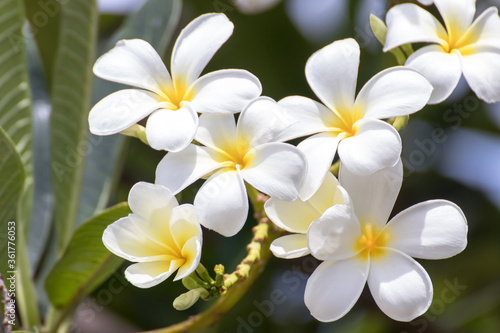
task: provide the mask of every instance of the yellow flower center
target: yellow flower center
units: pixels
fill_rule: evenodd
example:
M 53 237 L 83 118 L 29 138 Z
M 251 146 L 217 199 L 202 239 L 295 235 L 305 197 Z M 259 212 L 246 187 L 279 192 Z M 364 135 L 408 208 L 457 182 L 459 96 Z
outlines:
M 389 235 L 387 231 L 383 230 L 379 230 L 375 225 L 370 223 L 362 225 L 362 235 L 357 241 L 355 247 L 355 251 L 358 252 L 359 250 L 358 256 L 364 260 L 371 259 L 379 257 L 385 253 L 384 247 L 386 247 L 389 241 Z
M 248 166 L 253 158 L 253 154 L 249 153 L 250 148 L 247 142 L 241 140 L 237 140 L 237 142 L 228 147 L 224 150 L 220 150 L 223 156 L 219 163 L 223 163 L 226 167 L 232 170 L 237 170 L 235 169 L 243 170 L 247 166 Z
M 188 92 L 188 86 L 184 80 L 174 80 L 173 84 L 167 86 L 162 89 L 163 94 L 160 97 L 159 101 L 167 103 L 167 108 L 174 111 L 181 108 L 185 102 L 189 102 L 193 100 L 194 96 L 193 92 Z
M 335 115 L 336 115 L 335 120 L 328 124 L 329 129 L 335 136 L 342 135 L 342 139 L 348 138 L 356 135 L 358 129 L 355 124 L 358 120 L 362 119 L 362 110 L 358 108 L 353 110 L 348 109 L 340 110 L 332 110 Z

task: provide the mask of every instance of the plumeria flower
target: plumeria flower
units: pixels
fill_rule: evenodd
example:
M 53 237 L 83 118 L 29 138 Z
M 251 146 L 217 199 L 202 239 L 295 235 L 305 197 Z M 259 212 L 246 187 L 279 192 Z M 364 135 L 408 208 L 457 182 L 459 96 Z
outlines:
M 349 198 L 345 190 L 339 184 L 334 175 L 328 172 L 321 186 L 310 199 L 304 201 L 299 198 L 292 202 L 282 200 L 272 197 L 266 201 L 264 206 L 266 214 L 273 223 L 292 234 L 280 237 L 273 241 L 270 248 L 274 255 L 281 258 L 290 259 L 301 257 L 310 254 L 307 244 L 307 231 L 311 223 L 322 215 L 327 209 L 336 204 L 345 204 Z
M 134 285 L 141 288 L 148 288 L 156 285 L 164 281 L 177 270 L 174 281 L 184 278 L 193 272 L 199 265 L 201 256 L 202 240 L 202 231 L 195 208 L 189 204 L 179 205 L 173 194 L 166 188 L 162 186 L 143 182 L 139 182 L 132 187 L 129 194 L 128 203 L 133 213 L 114 222 L 105 229 L 103 236 L 103 243 L 112 253 L 125 259 L 136 263 L 128 267 L 125 272 L 126 278 Z
M 308 83 L 324 105 L 305 97 L 297 96 L 285 97 L 279 103 L 297 123 L 284 130 L 280 138 L 285 141 L 303 136 L 315 134 L 297 145 L 304 153 L 308 161 L 308 175 L 300 197 L 306 201 L 320 186 L 333 160 L 338 147 L 338 154 L 345 167 L 358 174 L 369 174 L 386 167 L 390 167 L 398 161 L 401 151 L 401 140 L 398 132 L 391 125 L 379 119 L 406 115 L 416 112 L 426 105 L 432 90 L 430 83 L 421 75 L 415 71 L 401 66 L 387 69 L 379 73 L 366 83 L 355 98 L 360 52 L 359 46 L 354 39 L 345 39 L 331 44 L 313 54 L 307 62 L 305 72 Z
M 215 71 L 199 77 L 202 71 L 218 49 L 231 35 L 234 27 L 224 14 L 205 14 L 192 21 L 180 34 L 174 46 L 171 61 L 171 76 L 154 48 L 144 40 L 136 39 L 119 41 L 113 49 L 98 59 L 94 67 L 94 73 L 101 78 L 135 87 L 118 91 L 106 97 L 94 106 L 89 115 L 90 131 L 97 135 L 109 135 L 123 131 L 149 115 L 146 126 L 146 135 L 150 146 L 157 150 L 178 151 L 183 149 L 192 141 L 198 126 L 198 113 L 237 113 L 251 100 L 260 95 L 262 89 L 259 80 L 252 74 L 244 70 L 231 69 Z
M 367 283 L 376 303 L 385 314 L 397 321 L 410 321 L 425 312 L 429 307 L 433 298 L 433 287 L 427 271 L 411 257 L 426 259 L 444 259 L 460 253 L 466 246 L 467 224 L 465 216 L 459 207 L 449 201 L 441 200 L 431 200 L 417 204 L 403 211 L 387 222 L 402 183 L 402 165 L 399 161 L 395 166 L 381 170 L 371 175 L 361 176 L 352 173 L 341 165 L 339 179 L 340 183 L 350 195 L 350 203 L 346 205 L 336 205 L 330 208 L 310 225 L 307 235 L 308 246 L 313 256 L 324 262 L 319 265 L 308 280 L 305 292 L 305 302 L 314 317 L 321 321 L 331 321 L 339 319 L 353 307 Z
M 184 151 L 168 153 L 158 165 L 156 173 L 156 183 L 167 187 L 174 193 L 178 193 L 201 177 L 209 177 L 196 194 L 194 205 L 200 213 L 200 224 L 225 236 L 232 236 L 242 228 L 246 220 L 249 209 L 245 182 L 260 191 L 283 200 L 295 200 L 302 185 L 306 168 L 306 159 L 296 147 L 276 140 L 283 122 L 274 116 L 278 107 L 277 103 L 268 98 L 260 97 L 249 104 L 242 112 L 236 126 L 234 116 L 230 114 L 205 114 L 200 117 L 200 124 L 195 139 L 204 146 L 191 144 Z
M 433 104 L 441 102 L 451 95 L 463 74 L 470 87 L 479 98 L 489 103 L 500 101 L 500 20 L 497 7 L 491 7 L 485 11 L 474 20 L 476 0 L 435 0 L 433 1 L 419 1 L 424 4 L 434 3 L 443 18 L 445 27 L 432 15 L 422 8 L 414 4 L 404 4 L 398 5 L 389 10 L 386 18 L 388 30 L 384 52 L 407 43 L 433 43 L 419 49 L 407 59 L 406 66 L 416 69 L 426 77 L 435 87 L 429 103 Z

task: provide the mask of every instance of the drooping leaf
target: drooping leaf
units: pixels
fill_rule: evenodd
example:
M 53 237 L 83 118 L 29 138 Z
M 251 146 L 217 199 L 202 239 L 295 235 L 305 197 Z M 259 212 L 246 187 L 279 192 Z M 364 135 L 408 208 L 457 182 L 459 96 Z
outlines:
M 95 212 L 103 209 L 108 203 L 111 192 L 118 177 L 119 177 L 126 138 L 121 135 L 117 135 L 101 137 L 90 134 L 88 140 L 88 155 L 85 162 L 85 170 L 78 219 L 78 225 L 92 216 Z M 108 42 L 103 52 L 110 50 L 118 40 L 124 39 L 139 38 L 146 40 L 157 50 L 159 54 L 164 54 L 168 46 L 178 22 L 180 16 L 182 4 L 180 0 L 165 1 L 161 0 L 149 0 L 136 12 L 129 15 L 121 27 Z M 93 105 L 107 95 L 122 88 L 119 84 L 96 78 L 94 88 Z
M 97 32 L 97 6 L 95 0 L 74 0 L 61 2 L 60 14 L 60 33 L 56 59 L 54 64 L 53 81 L 51 95 L 52 103 L 51 126 L 52 158 L 51 168 L 55 200 L 55 222 L 59 251 L 62 252 L 67 245 L 74 230 L 80 194 L 84 163 L 84 159 L 87 153 L 87 117 L 90 104 L 92 89 L 92 73 L 91 69 L 94 62 Z
M 110 208 L 81 225 L 75 232 L 68 247 L 61 258 L 52 269 L 46 280 L 45 287 L 51 302 L 57 308 L 65 308 L 74 306 L 84 297 L 90 293 L 110 276 L 121 264 L 124 260 L 116 256 L 106 249 L 102 242 L 102 236 L 104 231 L 107 226 L 120 218 L 128 215 L 131 211 L 126 203 L 121 203 Z

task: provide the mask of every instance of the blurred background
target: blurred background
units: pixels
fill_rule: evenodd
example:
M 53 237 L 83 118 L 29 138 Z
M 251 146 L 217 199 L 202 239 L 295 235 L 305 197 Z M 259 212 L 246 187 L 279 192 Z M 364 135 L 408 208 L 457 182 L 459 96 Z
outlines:
M 427 314 L 409 323 L 399 323 L 388 318 L 377 307 L 367 289 L 354 307 L 344 318 L 332 323 L 320 323 L 311 317 L 303 302 L 305 284 L 309 275 L 319 263 L 312 257 L 290 260 L 272 258 L 258 281 L 237 306 L 208 332 L 313 332 L 414 333 L 450 332 L 499 333 L 500 327 L 500 105 L 488 105 L 477 99 L 465 82 L 461 82 L 454 94 L 440 106 L 429 106 L 411 117 L 408 126 L 401 131 L 404 147 L 405 180 L 393 214 L 421 201 L 440 198 L 453 201 L 462 208 L 469 222 L 469 244 L 464 252 L 453 258 L 437 261 L 420 261 L 430 275 L 434 285 L 434 301 Z M 281 1 L 219 0 L 183 0 L 179 22 L 164 49 L 163 58 L 168 65 L 173 44 L 180 29 L 200 14 L 211 12 L 224 12 L 235 25 L 234 34 L 216 54 L 204 72 L 227 68 L 247 69 L 261 79 L 264 94 L 277 100 L 290 95 L 301 95 L 317 99 L 305 80 L 304 67 L 309 55 L 337 39 L 352 37 L 362 46 L 358 88 L 380 70 L 397 65 L 393 55 L 382 53 L 380 45 L 371 34 L 368 18 L 371 13 L 383 19 L 388 8 L 401 1 L 357 0 L 285 0 Z M 127 263 L 78 307 L 73 332 L 96 333 L 121 333 L 158 328 L 182 321 L 210 306 L 211 302 L 199 302 L 189 310 L 180 313 L 172 308 L 172 301 L 185 290 L 180 283 L 172 283 L 171 279 L 151 289 L 140 289 L 128 284 L 122 275 Z M 154 182 L 155 168 L 165 153 L 150 149 L 139 141 L 116 136 L 107 138 L 94 138 L 95 148 L 90 155 L 101 154 L 100 163 L 86 165 L 86 175 L 105 170 L 115 170 L 120 175 L 116 181 L 100 182 L 82 196 L 90 204 L 80 206 L 79 221 L 86 220 L 97 206 L 102 208 L 125 200 L 132 185 L 139 181 Z M 251 238 L 251 223 L 235 237 L 227 238 L 205 230 L 202 263 L 209 269 L 220 262 L 231 272 L 246 254 L 244 246 Z M 137 12 L 146 0 L 100 0 L 99 55 L 110 49 L 110 44 L 128 14 Z M 51 115 L 35 50 L 31 47 L 32 69 L 35 97 L 36 131 L 45 131 L 44 122 Z M 54 204 L 48 193 L 50 185 L 37 185 L 36 190 L 40 199 L 34 204 L 49 207 Z M 145 18 L 155 29 L 161 30 L 165 22 L 150 12 Z M 181 202 L 192 202 L 195 190 L 201 183 L 196 183 L 182 193 Z M 478 0 L 476 11 L 480 13 L 489 6 L 500 6 L 500 1 Z M 46 143 L 42 140 L 34 143 L 39 149 L 39 172 L 43 172 L 43 153 Z M 110 199 L 98 195 L 103 187 L 110 188 Z M 94 103 L 107 94 L 103 91 L 95 93 Z M 272 292 L 283 295 L 279 301 L 271 299 Z M 96 84 L 101 87 L 107 83 L 96 79 Z M 134 36 L 134 30 L 128 32 L 128 39 Z

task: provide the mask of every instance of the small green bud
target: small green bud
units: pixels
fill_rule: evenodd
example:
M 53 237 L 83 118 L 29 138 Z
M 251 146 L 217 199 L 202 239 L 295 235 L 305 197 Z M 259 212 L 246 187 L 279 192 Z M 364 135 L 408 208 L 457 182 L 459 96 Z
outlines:
M 208 270 L 200 263 L 197 268 L 196 271 L 196 272 L 201 279 L 206 282 L 211 284 L 215 281 L 210 277 Z
M 369 20 L 371 29 L 374 35 L 377 39 L 382 45 L 382 46 L 385 44 L 387 32 L 387 27 L 383 21 L 379 18 L 373 14 L 370 14 Z
M 182 284 L 189 290 L 190 290 L 202 287 L 203 286 L 200 286 L 199 282 L 190 276 L 189 276 L 182 278 Z
M 198 289 L 194 289 L 182 294 L 175 299 L 173 303 L 173 306 L 176 310 L 181 311 L 188 309 L 194 305 L 199 299 L 201 296 L 204 300 L 205 299 L 209 297 L 209 293 L 206 289 L 202 288 L 196 288 Z
M 224 284 L 224 275 L 225 269 L 223 265 L 220 264 L 215 266 L 214 270 L 216 274 L 215 282 L 215 286 L 218 288 L 221 288 Z

